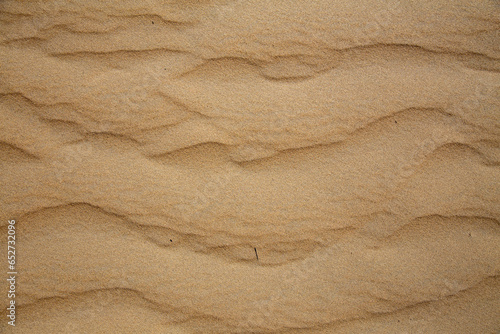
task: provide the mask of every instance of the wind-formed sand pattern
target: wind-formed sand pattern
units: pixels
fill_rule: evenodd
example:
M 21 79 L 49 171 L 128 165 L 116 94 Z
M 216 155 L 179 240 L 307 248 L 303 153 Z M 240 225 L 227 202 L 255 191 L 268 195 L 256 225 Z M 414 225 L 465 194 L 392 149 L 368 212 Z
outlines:
M 0 333 L 277 333 L 495 333 L 500 330 L 500 37 L 500 6 L 498 1 L 242 1 L 219 0 L 209 1 L 4 1 L 0 2 L 0 194 L 2 245 L 7 241 L 9 220 L 15 219 L 17 243 L 16 327 L 2 314 Z M 7 273 L 7 246 L 1 246 L 1 270 Z M 7 291 L 1 296 L 8 307 Z

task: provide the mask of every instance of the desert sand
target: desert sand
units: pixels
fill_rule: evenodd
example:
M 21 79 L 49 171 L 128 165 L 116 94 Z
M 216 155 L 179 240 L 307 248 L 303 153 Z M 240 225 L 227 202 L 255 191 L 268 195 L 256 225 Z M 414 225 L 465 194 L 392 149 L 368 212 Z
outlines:
M 31 1 L 5 0 L 0 1 L 0 175 L 2 303 L 0 333 L 274 333 L 278 334 L 349 333 L 500 333 L 500 3 L 495 0 L 462 1 L 259 0 Z M 12 281 L 5 281 L 15 270 L 15 296 L 8 296 Z M 15 264 L 9 270 L 8 249 L 15 246 Z M 15 301 L 15 323 L 8 317 L 10 301 Z M 15 225 L 15 243 L 7 237 Z

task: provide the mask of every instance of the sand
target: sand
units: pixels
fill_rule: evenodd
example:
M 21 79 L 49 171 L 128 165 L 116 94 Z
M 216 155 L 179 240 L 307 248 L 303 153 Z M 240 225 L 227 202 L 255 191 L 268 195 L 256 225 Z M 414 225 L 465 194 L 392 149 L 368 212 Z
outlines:
M 409 333 L 500 333 L 500 6 L 498 1 L 357 1 L 183 0 L 157 1 L 4 1 L 0 3 L 0 144 L 1 270 L 6 278 L 15 269 L 15 297 L 8 297 L 9 281 L 3 281 L 0 333 Z M 9 269 L 7 245 L 15 245 L 15 267 Z M 15 327 L 6 308 L 15 300 Z M 15 225 L 15 243 L 8 244 L 9 225 Z

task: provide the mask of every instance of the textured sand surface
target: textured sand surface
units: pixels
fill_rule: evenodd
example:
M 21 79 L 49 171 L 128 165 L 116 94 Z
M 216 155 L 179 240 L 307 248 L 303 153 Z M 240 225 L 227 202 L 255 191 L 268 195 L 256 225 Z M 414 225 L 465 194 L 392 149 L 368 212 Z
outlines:
M 8 286 L 3 278 L 0 333 L 395 333 L 500 333 L 500 1 L 468 1 L 254 0 L 36 1 L 2 0 L 0 4 L 0 142 L 1 270 L 6 277 L 8 220 L 15 218 L 17 243 L 16 327 L 7 324 Z

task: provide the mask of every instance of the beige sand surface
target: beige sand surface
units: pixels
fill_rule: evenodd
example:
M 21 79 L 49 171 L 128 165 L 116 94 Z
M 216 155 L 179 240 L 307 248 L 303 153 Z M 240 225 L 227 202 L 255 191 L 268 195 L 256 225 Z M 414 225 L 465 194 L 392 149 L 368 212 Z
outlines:
M 0 333 L 298 333 L 500 333 L 500 1 L 348 0 L 201 0 L 139 1 L 55 0 L 39 1 L 1 0 L 0 5 L 0 140 L 1 276 L 8 278 L 7 248 L 8 220 L 16 219 L 16 327 L 7 324 L 8 286 L 3 278 Z

